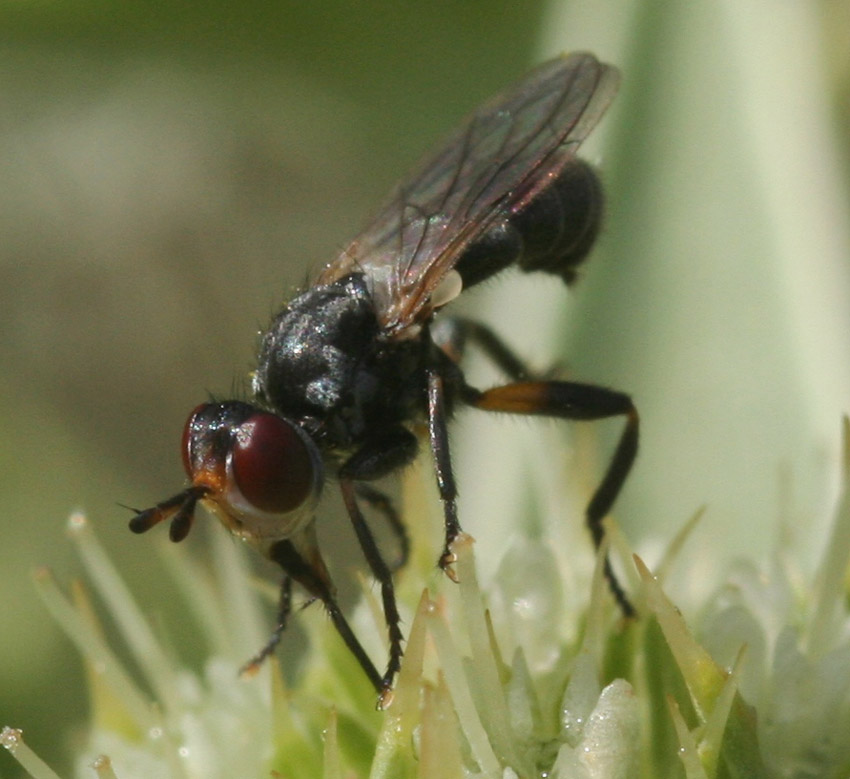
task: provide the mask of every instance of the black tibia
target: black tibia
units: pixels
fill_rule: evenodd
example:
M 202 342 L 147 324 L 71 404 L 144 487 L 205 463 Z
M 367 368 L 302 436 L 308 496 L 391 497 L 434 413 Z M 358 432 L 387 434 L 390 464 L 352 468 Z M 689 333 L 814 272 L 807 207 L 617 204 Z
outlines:
M 464 402 L 483 410 L 543 416 L 572 420 L 596 420 L 625 415 L 626 422 L 615 452 L 602 480 L 592 497 L 586 511 L 586 521 L 596 546 L 600 546 L 604 533 L 602 523 L 619 493 L 635 460 L 638 446 L 639 428 L 638 414 L 629 396 L 606 388 L 573 382 L 551 381 L 530 381 L 510 384 L 485 391 L 481 391 L 468 386 L 463 389 Z M 606 558 L 604 570 L 612 592 L 625 616 L 633 616 L 634 609 L 612 570 L 610 563 Z
M 451 465 L 447 427 L 446 390 L 443 376 L 435 369 L 430 367 L 427 371 L 428 423 L 430 444 L 433 456 L 438 490 L 444 509 L 445 545 L 438 564 L 452 579 L 457 579 L 451 566 L 456 561 L 456 557 L 451 551 L 450 547 L 461 531 L 457 515 L 457 489 Z
M 375 688 L 380 693 L 384 692 L 384 681 L 348 624 L 340 609 L 324 568 L 319 564 L 305 559 L 290 540 L 283 540 L 274 544 L 269 551 L 269 557 L 281 566 L 287 576 L 302 585 L 309 593 L 323 602 L 333 624 L 348 648 L 353 654 Z
M 398 571 L 406 565 L 409 558 L 410 542 L 406 527 L 399 513 L 388 496 L 382 492 L 367 484 L 359 483 L 356 487 L 356 493 L 358 497 L 376 511 L 383 515 L 398 543 L 399 553 L 397 558 L 389 567 L 392 572 Z
M 292 579 L 287 573 L 282 581 L 279 602 L 276 626 L 265 646 L 240 669 L 240 674 L 253 674 L 269 656 L 273 654 L 282 637 L 287 625 L 292 603 L 291 597 Z
M 358 496 L 384 515 L 400 545 L 400 559 L 391 567 L 394 571 L 406 564 L 409 552 L 409 541 L 404 524 L 388 497 L 378 490 L 362 482 L 376 480 L 388 475 L 415 459 L 418 448 L 418 442 L 414 434 L 407 429 L 401 426 L 390 429 L 381 435 L 366 442 L 339 469 L 339 478 L 357 482 L 355 490 Z
M 377 689 L 382 693 L 391 689 L 394 678 L 399 670 L 403 653 L 402 646 L 403 637 L 400 627 L 400 617 L 396 602 L 391 572 L 381 556 L 372 534 L 357 504 L 355 494 L 356 488 L 351 480 L 343 478 L 340 482 L 344 502 L 362 550 L 373 575 L 381 587 L 383 607 L 388 630 L 389 646 L 389 659 L 387 669 Z

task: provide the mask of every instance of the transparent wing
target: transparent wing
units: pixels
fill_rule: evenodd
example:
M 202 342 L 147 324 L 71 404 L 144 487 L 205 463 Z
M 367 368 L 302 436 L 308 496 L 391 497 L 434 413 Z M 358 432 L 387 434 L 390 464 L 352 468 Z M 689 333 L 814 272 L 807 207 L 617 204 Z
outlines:
M 430 295 L 456 263 L 465 249 L 495 222 L 517 211 L 563 167 L 599 120 L 615 95 L 619 79 L 618 71 L 587 53 L 575 53 L 544 63 L 511 88 L 477 109 L 444 145 L 399 186 L 363 232 L 324 270 L 317 283 L 326 284 L 358 270 L 366 275 L 381 325 L 388 334 L 398 333 L 431 315 Z

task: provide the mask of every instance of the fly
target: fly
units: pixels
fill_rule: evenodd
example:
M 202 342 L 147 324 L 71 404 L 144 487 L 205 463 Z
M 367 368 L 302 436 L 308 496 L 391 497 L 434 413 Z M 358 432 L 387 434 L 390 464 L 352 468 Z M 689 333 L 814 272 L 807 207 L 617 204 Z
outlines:
M 249 399 L 202 403 L 191 412 L 183 432 L 182 458 L 191 486 L 131 519 L 129 528 L 139 534 L 168 519 L 172 541 L 180 541 L 189 533 L 199 501 L 214 511 L 229 530 L 250 543 L 284 570 L 277 625 L 268 642 L 243 670 L 255 669 L 277 647 L 290 614 L 293 581 L 325 605 L 332 622 L 379 694 L 379 706 L 388 705 L 404 649 L 390 566 L 384 561 L 360 506 L 384 515 L 398 536 L 406 558 L 407 542 L 403 524 L 390 501 L 370 484 L 413 461 L 419 445 L 413 429 L 425 422 L 444 514 L 445 541 L 438 565 L 454 579 L 452 544 L 460 532 L 447 431 L 448 418 L 460 407 L 573 420 L 624 417 L 625 423 L 615 453 L 587 508 L 586 522 L 597 548 L 604 537 L 602 522 L 625 482 L 637 453 L 639 417 L 629 395 L 590 384 L 537 378 L 488 326 L 468 320 L 441 317 L 440 329 L 430 329 L 437 313 L 461 292 L 516 264 L 524 272 L 546 272 L 572 284 L 599 231 L 603 202 L 601 183 L 591 167 L 576 157 L 576 151 L 612 101 L 619 81 L 618 71 L 587 53 L 575 53 L 547 62 L 473 113 L 434 155 L 398 187 L 363 232 L 274 318 L 261 341 Z M 339 484 L 346 510 L 372 575 L 380 584 L 389 640 L 389 658 L 384 674 L 370 660 L 338 606 L 332 581 L 317 544 L 314 521 L 317 505 L 328 474 Z M 475 344 L 506 375 L 507 383 L 483 391 L 466 383 L 460 362 L 467 344 Z M 633 615 L 633 607 L 606 559 L 605 572 L 613 595 L 625 616 Z

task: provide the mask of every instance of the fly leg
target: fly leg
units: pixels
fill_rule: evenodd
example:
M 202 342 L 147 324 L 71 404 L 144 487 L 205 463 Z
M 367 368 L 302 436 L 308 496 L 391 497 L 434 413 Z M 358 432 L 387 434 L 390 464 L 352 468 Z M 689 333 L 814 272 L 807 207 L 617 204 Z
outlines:
M 438 320 L 430 329 L 432 338 L 437 345 L 457 366 L 465 354 L 467 343 L 472 342 L 510 379 L 519 380 L 533 375 L 525 363 L 491 328 L 475 320 L 458 317 L 445 317 Z
M 379 708 L 383 708 L 391 701 L 390 694 L 394 679 L 400 668 L 403 651 L 402 647 L 403 637 L 400 626 L 401 619 L 397 607 L 391 571 L 383 559 L 370 529 L 357 504 L 354 485 L 350 480 L 344 479 L 340 482 L 344 502 L 362 550 L 373 575 L 381 586 L 382 602 L 388 632 L 389 646 L 389 657 L 387 668 L 378 688 L 379 697 Z
M 427 399 L 429 439 L 432 452 L 439 495 L 443 505 L 445 532 L 445 545 L 437 565 L 454 581 L 458 579 L 452 566 L 456 561 L 456 556 L 451 550 L 451 546 L 461 532 L 457 511 L 457 489 L 451 465 L 447 428 L 446 389 L 444 378 L 436 368 L 430 368 L 427 372 Z
M 639 416 L 629 396 L 613 390 L 593 385 L 560 381 L 526 381 L 509 384 L 484 391 L 467 386 L 461 390 L 462 400 L 472 406 L 486 411 L 542 416 L 581 421 L 605 419 L 617 416 L 625 416 L 625 425 L 610 463 L 586 510 L 586 522 L 597 549 L 605 535 L 602 522 L 621 490 L 636 457 L 639 433 Z M 607 558 L 604 571 L 614 597 L 625 617 L 634 615 L 634 609 L 616 577 Z
M 417 444 L 415 436 L 407 429 L 399 427 L 366 444 L 357 451 L 339 469 L 339 481 L 344 503 L 362 551 L 373 575 L 381 587 L 382 601 L 389 641 L 389 658 L 385 674 L 379 678 L 376 688 L 379 693 L 379 709 L 390 704 L 392 684 L 401 664 L 403 639 L 391 571 L 382 556 L 372 533 L 357 503 L 358 492 L 384 512 L 402 542 L 402 558 L 407 559 L 407 538 L 403 526 L 385 496 L 369 487 L 355 486 L 355 481 L 379 479 L 411 461 L 416 456 Z
M 388 496 L 382 492 L 365 483 L 358 483 L 356 487 L 356 493 L 358 497 L 376 511 L 382 514 L 390 529 L 395 537 L 399 547 L 399 553 L 397 559 L 387 566 L 393 574 L 404 567 L 409 559 L 410 541 L 406 527 L 399 513 Z
M 265 646 L 240 669 L 240 675 L 251 675 L 257 671 L 266 658 L 273 654 L 282 637 L 287 625 L 292 603 L 291 593 L 292 587 L 292 578 L 287 573 L 282 581 L 279 602 L 276 626 Z
M 318 554 L 313 538 L 304 538 L 300 536 L 276 542 L 269 551 L 269 557 L 281 566 L 285 573 L 284 586 L 288 579 L 298 582 L 313 596 L 322 601 L 329 616 L 337 631 L 364 671 L 377 692 L 383 695 L 385 691 L 383 678 L 356 637 L 340 609 L 327 570 Z M 264 648 L 258 655 L 268 655 Z M 270 642 L 275 642 L 275 633 Z

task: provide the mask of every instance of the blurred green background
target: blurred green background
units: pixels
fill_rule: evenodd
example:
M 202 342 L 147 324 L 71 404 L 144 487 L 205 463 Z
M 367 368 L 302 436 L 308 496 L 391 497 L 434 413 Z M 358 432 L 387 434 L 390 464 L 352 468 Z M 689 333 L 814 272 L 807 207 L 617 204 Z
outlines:
M 479 309 L 541 368 L 559 359 L 571 375 L 633 392 L 644 419 L 643 453 L 616 513 L 631 541 L 649 557 L 702 503 L 709 506 L 700 543 L 723 551 L 691 571 L 714 578 L 732 553 L 765 554 L 776 540 L 779 516 L 810 566 L 834 495 L 839 414 L 850 411 L 850 269 L 848 265 L 848 3 L 754 2 L 740 8 L 718 3 L 528 3 L 471 1 L 420 3 L 7 3 L 0 7 L 0 171 L 0 377 L 3 532 L 0 547 L 0 723 L 23 728 L 29 744 L 60 770 L 68 770 L 69 744 L 85 722 L 85 698 L 78 655 L 48 619 L 29 582 L 33 567 L 48 564 L 63 582 L 81 573 L 63 533 L 68 511 L 83 507 L 133 587 L 165 622 L 178 620 L 150 540 L 130 536 L 121 502 L 143 508 L 180 488 L 179 437 L 187 412 L 211 393 L 227 394 L 251 367 L 256 334 L 286 297 L 336 254 L 406 168 L 468 111 L 544 57 L 585 47 L 624 70 L 622 95 L 586 149 L 608 185 L 610 208 L 600 247 L 573 296 L 548 279 L 516 279 L 476 292 L 464 305 Z M 500 550 L 523 503 L 539 426 L 479 419 L 459 419 L 456 438 L 464 525 L 483 543 Z M 600 462 L 618 428 L 601 425 Z M 18 775 L 5 753 L 0 759 L 2 776 Z M 499 560 L 478 554 L 487 575 Z

